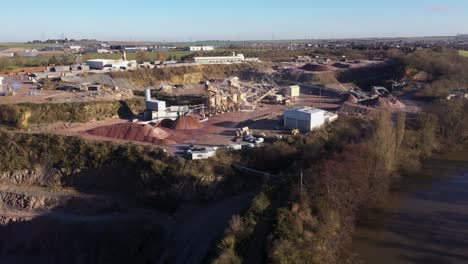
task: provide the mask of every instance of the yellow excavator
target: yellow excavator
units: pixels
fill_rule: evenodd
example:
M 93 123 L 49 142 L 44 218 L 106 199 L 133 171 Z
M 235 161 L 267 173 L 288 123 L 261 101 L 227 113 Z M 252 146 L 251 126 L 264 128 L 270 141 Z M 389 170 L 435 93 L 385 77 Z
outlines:
M 298 129 L 294 129 L 291 131 L 291 135 L 296 136 L 300 134 L 300 130 Z

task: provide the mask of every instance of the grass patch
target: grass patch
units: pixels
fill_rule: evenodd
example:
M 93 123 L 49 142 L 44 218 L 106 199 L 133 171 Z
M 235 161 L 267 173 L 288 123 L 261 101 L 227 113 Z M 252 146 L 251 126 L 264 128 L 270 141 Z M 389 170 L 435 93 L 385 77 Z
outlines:
M 176 60 L 181 60 L 182 57 L 193 54 L 195 52 L 187 51 L 170 51 L 166 52 L 151 52 L 145 53 L 146 57 L 148 61 L 158 61 L 158 57 L 159 53 L 164 55 L 166 59 L 170 57 L 175 59 Z M 84 63 L 86 60 L 95 59 L 121 59 L 123 55 L 124 54 L 106 54 L 91 53 L 84 55 L 84 56 L 82 60 Z M 137 57 L 138 53 L 127 53 L 127 59 L 130 60 L 137 60 Z
M 462 50 L 459 51 L 460 56 L 467 57 L 468 57 L 468 51 Z

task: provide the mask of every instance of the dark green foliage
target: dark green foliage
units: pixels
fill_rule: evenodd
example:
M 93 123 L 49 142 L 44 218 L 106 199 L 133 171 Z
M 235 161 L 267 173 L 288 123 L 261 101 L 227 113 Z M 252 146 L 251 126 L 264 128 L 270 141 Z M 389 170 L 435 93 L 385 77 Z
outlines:
M 75 57 L 74 55 L 63 55 L 57 56 L 53 55 L 51 56 L 41 56 L 30 58 L 23 57 L 5 58 L 0 58 L 0 71 L 17 69 L 27 67 L 42 67 L 50 65 L 48 64 L 63 65 L 69 65 L 74 63 Z
M 20 115 L 20 111 L 18 107 L 14 105 L 0 105 L 0 122 L 4 124 L 12 126 L 16 126 Z

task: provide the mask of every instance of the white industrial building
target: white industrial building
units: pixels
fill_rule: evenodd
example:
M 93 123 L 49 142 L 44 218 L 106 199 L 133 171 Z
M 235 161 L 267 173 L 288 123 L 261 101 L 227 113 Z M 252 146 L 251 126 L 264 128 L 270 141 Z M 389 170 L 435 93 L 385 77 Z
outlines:
M 234 52 L 232 56 L 226 56 L 206 57 L 194 57 L 194 62 L 198 64 L 219 64 L 238 63 L 245 62 L 245 58 L 243 54 L 237 54 L 237 56 Z
M 142 52 L 146 52 L 148 51 L 148 47 L 142 46 L 140 47 L 125 47 L 124 50 L 128 53 L 137 53 L 141 51 Z
M 201 150 L 195 150 L 190 153 L 190 158 L 193 160 L 199 160 L 208 159 L 215 156 L 216 154 L 216 148 L 205 148 Z
M 2 94 L 4 92 L 3 87 L 3 82 L 4 78 L 2 77 L 0 77 L 0 94 Z
M 145 92 L 145 106 L 144 119 L 147 120 L 152 120 L 162 118 L 166 118 L 167 116 L 167 111 L 166 113 L 167 108 L 166 103 L 165 101 L 156 100 L 151 98 L 151 89 L 146 89 Z
M 184 48 L 188 51 L 211 51 L 215 50 L 215 47 L 213 46 L 191 46 L 186 48 Z
M 90 69 L 98 70 L 102 70 L 107 68 L 112 69 L 122 69 L 126 70 L 130 68 L 135 68 L 137 64 L 136 60 L 131 61 L 125 60 L 120 60 L 100 59 L 94 59 L 92 60 L 87 60 L 85 64 L 89 65 Z
M 245 58 L 245 62 L 259 62 L 260 61 L 259 58 L 255 57 L 251 57 L 249 58 Z
M 284 116 L 284 126 L 289 129 L 298 129 L 302 132 L 309 132 L 313 130 L 321 127 L 326 124 L 330 123 L 334 121 L 338 118 L 338 115 L 333 113 L 327 112 L 321 109 L 310 107 L 304 106 L 306 107 L 298 107 L 286 110 L 285 109 Z
M 0 52 L 0 57 L 14 57 L 15 54 L 10 52 Z
M 73 45 L 69 47 L 70 50 L 74 50 L 77 51 L 82 49 L 82 46 L 77 45 Z

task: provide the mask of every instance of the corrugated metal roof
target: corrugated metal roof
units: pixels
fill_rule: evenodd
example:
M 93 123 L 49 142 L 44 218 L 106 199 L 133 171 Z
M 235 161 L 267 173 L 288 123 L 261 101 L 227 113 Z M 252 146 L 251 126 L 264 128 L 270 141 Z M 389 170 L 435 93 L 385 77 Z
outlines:
M 285 111 L 292 112 L 300 112 L 304 113 L 311 114 L 317 113 L 324 112 L 324 110 L 316 108 L 304 106 L 302 107 L 297 107 L 285 110 Z

